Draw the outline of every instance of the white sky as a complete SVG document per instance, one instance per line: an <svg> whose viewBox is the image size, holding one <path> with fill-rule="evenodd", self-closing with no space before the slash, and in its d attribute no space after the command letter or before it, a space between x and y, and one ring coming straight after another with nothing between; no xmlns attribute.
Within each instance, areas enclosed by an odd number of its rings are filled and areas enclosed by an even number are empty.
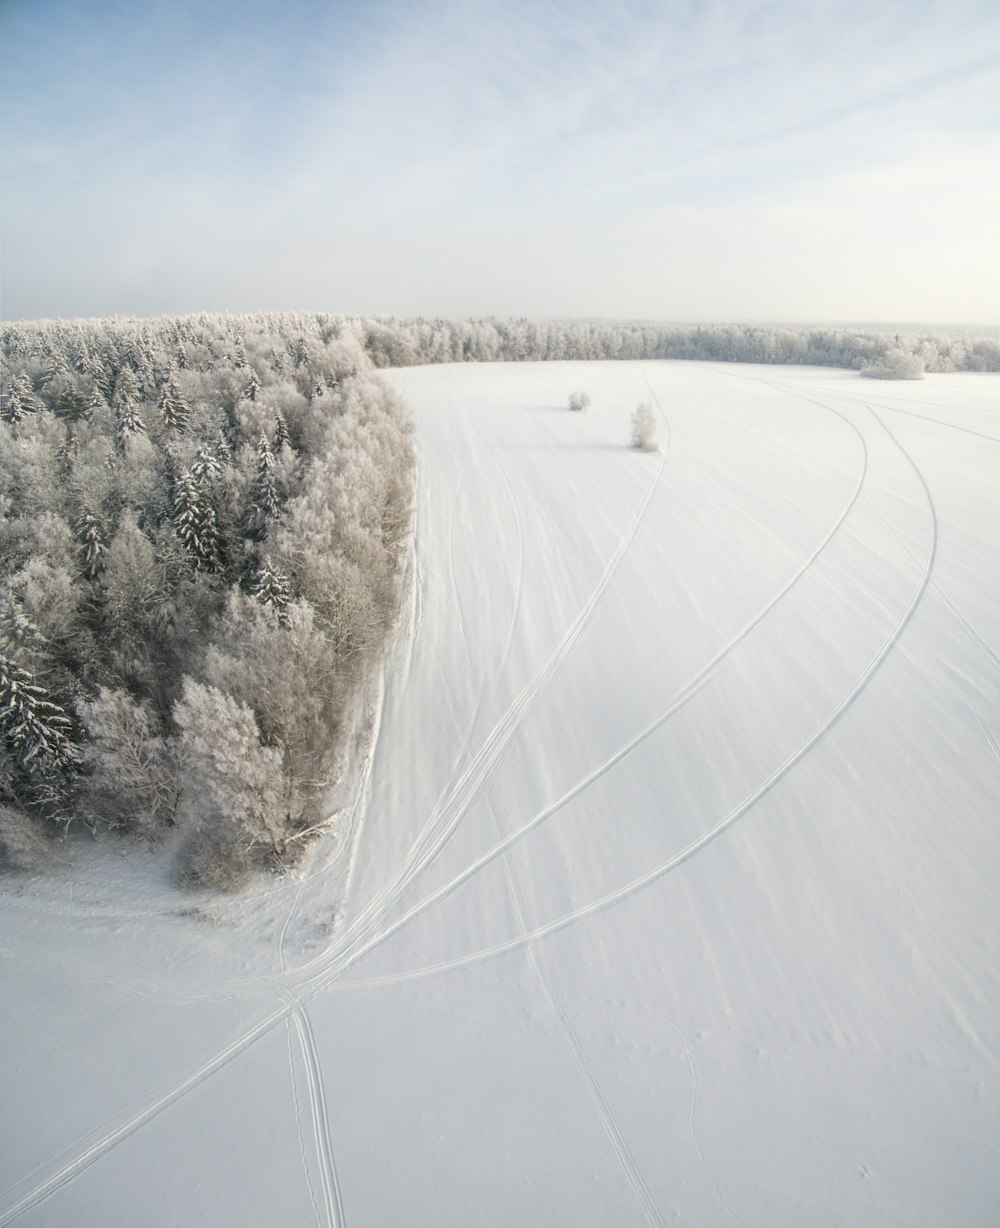
<svg viewBox="0 0 1000 1228"><path fill-rule="evenodd" d="M305 309L394 314L659 317L671 319L900 320L990 324L1000 321L1000 9L994 0L752 2L748 0L583 2L430 0L426 3L228 0L215 4L4 0L2 291L3 318L206 310Z"/></svg>

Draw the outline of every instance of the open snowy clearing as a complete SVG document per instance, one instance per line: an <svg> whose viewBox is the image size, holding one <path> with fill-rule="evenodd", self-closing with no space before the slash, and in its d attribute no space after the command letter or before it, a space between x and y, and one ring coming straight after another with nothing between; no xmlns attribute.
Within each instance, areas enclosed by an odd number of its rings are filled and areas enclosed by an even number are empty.
<svg viewBox="0 0 1000 1228"><path fill-rule="evenodd" d="M0 963L5 1041L1 1060L0 1225L496 1225L993 1225L1000 1220L1000 975L995 881L1000 849L1000 376L957 375L886 385L840 371L672 362L421 367L388 373L415 413L420 468L412 598L383 687L371 696L335 833L299 872L233 902L168 890L165 867L118 848L79 851L80 873L0 882ZM629 415L641 400L658 409L660 453L627 448ZM586 415L564 408L577 386L593 398Z"/></svg>

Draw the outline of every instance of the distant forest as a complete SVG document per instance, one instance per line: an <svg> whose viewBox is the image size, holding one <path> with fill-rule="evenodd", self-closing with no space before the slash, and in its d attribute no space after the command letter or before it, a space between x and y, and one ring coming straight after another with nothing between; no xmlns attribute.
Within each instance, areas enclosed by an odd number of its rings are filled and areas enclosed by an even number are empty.
<svg viewBox="0 0 1000 1228"><path fill-rule="evenodd" d="M405 579L405 543L411 527L414 466L409 419L394 393L377 377L352 328L327 317L291 315L181 318L14 324L2 328L0 587L0 860L22 868L44 858L48 837L74 825L120 829L153 838L179 828L179 877L189 883L235 888L254 870L292 862L328 818L322 806L344 753L353 709L396 616Z"/></svg>
<svg viewBox="0 0 1000 1228"><path fill-rule="evenodd" d="M414 460L408 414L375 368L466 361L682 359L836 366L884 378L918 378L926 371L1000 371L1000 338L905 335L852 330L586 322L400 320L289 313L15 323L0 326L0 729L0 863L24 868L44 858L49 838L74 826L121 830L152 839L176 830L182 882L237 887L255 869L292 863L328 820L323 803L342 766L357 702L385 647L406 583L406 547L413 516Z"/></svg>
<svg viewBox="0 0 1000 1228"><path fill-rule="evenodd" d="M627 360L670 359L841 367L883 377L918 378L925 372L1000 371L1000 336L909 334L846 329L740 325L686 325L609 322L548 322L488 319L475 321L351 319L351 325L377 368L466 361Z"/></svg>

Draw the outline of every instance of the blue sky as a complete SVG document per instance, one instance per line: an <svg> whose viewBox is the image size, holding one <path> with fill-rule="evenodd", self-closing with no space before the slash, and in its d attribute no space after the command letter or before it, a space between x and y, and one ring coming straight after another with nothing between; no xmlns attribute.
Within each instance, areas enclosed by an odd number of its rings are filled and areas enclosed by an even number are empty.
<svg viewBox="0 0 1000 1228"><path fill-rule="evenodd" d="M1000 6L983 0L617 1L493 0L229 2L0 0L2 142L0 311L5 319L206 310L308 309L387 314L653 317L680 320L911 320L1000 323Z"/></svg>

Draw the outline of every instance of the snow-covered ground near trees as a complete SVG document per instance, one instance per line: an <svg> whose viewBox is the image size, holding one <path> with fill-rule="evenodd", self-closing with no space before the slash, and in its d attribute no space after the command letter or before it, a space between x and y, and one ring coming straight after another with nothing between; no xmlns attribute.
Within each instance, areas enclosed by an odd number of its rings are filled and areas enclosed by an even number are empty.
<svg viewBox="0 0 1000 1228"><path fill-rule="evenodd" d="M652 362L424 367L388 373L415 413L420 466L412 596L383 684L371 693L333 834L299 871L236 900L181 895L166 886L167 865L118 846L78 847L45 878L0 882L0 984L2 996L0 1225L351 1225L754 1225L993 1225L1000 1221L1000 701L1000 376L957 374L897 385L830 370ZM655 404L661 452L627 448L631 411L643 400ZM575 387L592 396L587 414L565 409Z"/></svg>

